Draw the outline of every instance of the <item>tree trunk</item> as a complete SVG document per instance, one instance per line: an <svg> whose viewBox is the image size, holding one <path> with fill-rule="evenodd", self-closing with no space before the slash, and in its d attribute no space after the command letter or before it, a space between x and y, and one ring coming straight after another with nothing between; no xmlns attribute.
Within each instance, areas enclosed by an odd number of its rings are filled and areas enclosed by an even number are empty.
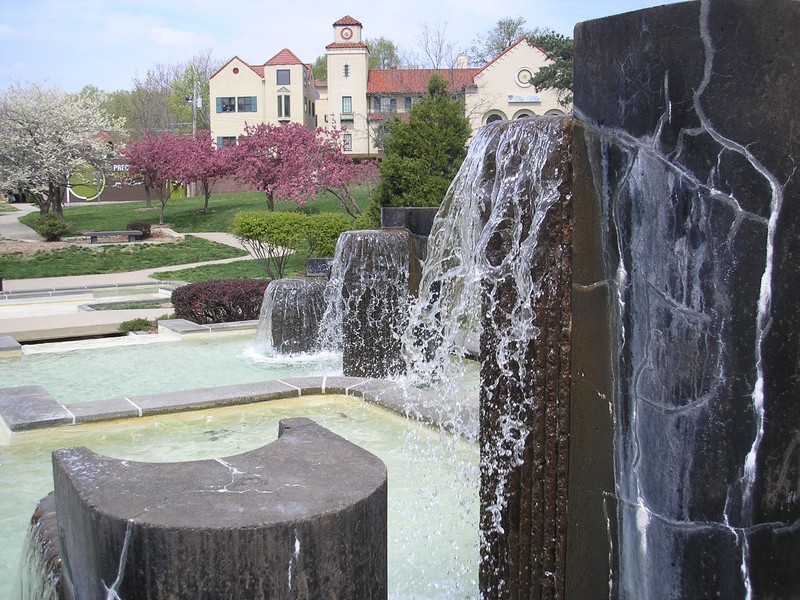
<svg viewBox="0 0 800 600"><path fill-rule="evenodd" d="M211 187L207 180L203 180L202 184L204 195L204 204L203 213L206 214L209 212L209 201L211 194Z"/></svg>
<svg viewBox="0 0 800 600"><path fill-rule="evenodd" d="M51 204L50 198L47 194L35 193L29 192L25 195L32 194L38 206L39 206L40 216L46 216L49 212Z"/></svg>
<svg viewBox="0 0 800 600"><path fill-rule="evenodd" d="M274 212L275 207L273 194L270 192L266 193L266 194L268 210L271 212Z"/></svg>
<svg viewBox="0 0 800 600"><path fill-rule="evenodd" d="M150 208L152 207L151 200L151 191L150 186L146 183L144 183L144 187L146 200L146 208Z"/></svg>
<svg viewBox="0 0 800 600"><path fill-rule="evenodd" d="M63 221L63 217L62 190L61 186L50 183L48 187L48 193L49 203L55 215L58 219Z"/></svg>

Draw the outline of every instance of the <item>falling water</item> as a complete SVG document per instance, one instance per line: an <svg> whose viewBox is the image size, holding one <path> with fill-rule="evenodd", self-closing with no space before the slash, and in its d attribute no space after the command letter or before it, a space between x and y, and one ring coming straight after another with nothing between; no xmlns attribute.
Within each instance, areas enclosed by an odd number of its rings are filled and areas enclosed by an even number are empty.
<svg viewBox="0 0 800 600"><path fill-rule="evenodd" d="M320 346L327 350L342 349L344 375L382 377L400 374L402 370L400 355L400 339L407 322L409 295L414 293L418 278L416 264L411 251L411 237L405 229L345 232L339 237L330 280L325 291L325 312L321 323Z"/></svg>
<svg viewBox="0 0 800 600"><path fill-rule="evenodd" d="M320 323L324 310L324 283L318 279L306 279L283 279L270 282L265 291L256 338L256 343L268 352L275 352L279 354L293 354L318 350L318 339Z"/></svg>
<svg viewBox="0 0 800 600"><path fill-rule="evenodd" d="M549 354L561 354L560 340L564 339L564 320L547 312L553 304L566 311L561 299L568 294L563 271L568 259L563 250L563 206L569 202L569 119L544 117L487 126L479 132L433 223L417 301L411 306L410 321L402 339L410 382L425 386L438 381L441 395L432 409L454 430L468 439L478 439L477 420L462 417L477 414L476 398L466 397L459 383L463 376L464 357L481 352L481 529L484 569L491 572L495 592L503 588L503 569L491 549L508 524L507 503L518 491L508 487L526 461L534 464L525 466L549 477L541 493L562 498L567 412L552 395L564 394L563 382L541 384L544 370L551 367ZM563 534L564 507L547 499L550 522L532 534L554 560L543 561L542 586L554 585L563 548L557 538ZM538 342L542 326L550 327L546 342ZM523 507L538 500L522 500ZM531 454L534 443L540 451Z"/></svg>

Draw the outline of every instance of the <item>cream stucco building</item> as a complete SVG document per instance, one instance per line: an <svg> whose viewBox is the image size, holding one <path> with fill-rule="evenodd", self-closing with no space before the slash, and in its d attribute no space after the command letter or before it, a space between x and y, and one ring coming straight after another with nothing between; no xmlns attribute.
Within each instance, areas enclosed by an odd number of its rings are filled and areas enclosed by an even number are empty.
<svg viewBox="0 0 800 600"><path fill-rule="evenodd" d="M344 131L345 151L357 156L380 156L386 120L397 113L402 118L423 95L430 75L436 72L449 81L451 93L462 96L473 131L493 120L519 118L532 115L563 114L566 109L559 104L558 95L552 91L536 92L529 81L535 72L549 61L545 53L521 38L483 68L467 68L463 61L455 68L435 71L430 69L369 69L369 49L363 40L361 23L349 15L333 23L333 41L326 46L328 82L314 82L310 64L305 64L288 49L284 49L262 65L251 66L235 56L210 78L212 134L219 144L230 142L243 132L245 124L298 122L310 127L341 127Z"/></svg>

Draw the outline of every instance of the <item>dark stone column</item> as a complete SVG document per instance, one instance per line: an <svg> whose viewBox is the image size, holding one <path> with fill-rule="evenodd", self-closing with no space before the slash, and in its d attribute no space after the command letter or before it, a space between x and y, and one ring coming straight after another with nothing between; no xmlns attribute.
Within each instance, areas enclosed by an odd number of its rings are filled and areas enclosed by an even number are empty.
<svg viewBox="0 0 800 600"><path fill-rule="evenodd" d="M480 588L484 598L564 598L565 592L570 394L571 180L570 145L571 119L542 119L529 122L524 133L531 135L518 146L514 141L490 149L497 154L496 194L492 196L485 255L489 267L482 281L483 303L481 345L481 543ZM509 149L516 147L518 155L507 161Z"/></svg>
<svg viewBox="0 0 800 600"><path fill-rule="evenodd" d="M221 598L257 599L278 598L387 598L387 477L385 465L378 458L305 418L281 420L279 440L256 450L228 458L179 463L140 463L104 457L82 447L53 452L55 491L64 576L80 599L105 599L110 589L124 599Z"/></svg>
<svg viewBox="0 0 800 600"><path fill-rule="evenodd" d="M403 373L404 367L401 352L401 338L408 321L408 301L410 296L416 294L419 282L420 266L413 254L411 234L404 228L375 231L351 231L342 234L331 279L333 289L340 290L341 298L333 298L332 302L341 302L341 325L343 360L343 371L346 376L382 378Z"/></svg>
<svg viewBox="0 0 800 600"><path fill-rule="evenodd" d="M290 354L316 351L318 349L320 324L324 311L324 293L326 281L317 278L276 279L270 283L265 291L259 325L258 338L264 337L278 354Z"/></svg>
<svg viewBox="0 0 800 600"><path fill-rule="evenodd" d="M800 262L796 243L800 235L800 179L797 172L800 124L797 33L800 29L800 3L789 0L711 0L671 5L579 24L576 28L575 107L582 123L576 136L576 191L576 228L583 222L595 230L575 238L586 241L584 251L575 246L576 305L593 303L594 309L573 321L574 356L596 353L598 364L575 372L573 411L608 402L614 416L596 421L601 429L571 462L592 461L614 444L614 491L608 490L608 460L598 462L603 474L585 472L586 502L595 504L592 526L599 538L601 509L608 510L609 539L596 550L597 563L573 573L586 591L612 586L611 595L627 598L783 598L800 596L800 465L798 448L800 408Z"/></svg>

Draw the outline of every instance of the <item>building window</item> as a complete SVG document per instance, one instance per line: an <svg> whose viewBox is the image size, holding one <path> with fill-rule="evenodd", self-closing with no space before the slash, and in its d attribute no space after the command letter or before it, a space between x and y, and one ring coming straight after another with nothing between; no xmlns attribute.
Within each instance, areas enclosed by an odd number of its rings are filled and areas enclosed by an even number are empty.
<svg viewBox="0 0 800 600"><path fill-rule="evenodd" d="M347 151L352 151L352 134L346 133L344 134L343 135L343 140L344 150Z"/></svg>
<svg viewBox="0 0 800 600"><path fill-rule="evenodd" d="M276 72L277 82L276 80L277 85L290 85L291 81L290 70L288 69L277 69Z"/></svg>
<svg viewBox="0 0 800 600"><path fill-rule="evenodd" d="M257 100L256 96L249 96L245 97L238 97L237 102L237 112L257 112Z"/></svg>
<svg viewBox="0 0 800 600"><path fill-rule="evenodd" d="M379 97L374 97L373 100L373 112L378 113L382 112L381 107L382 109L381 98Z"/></svg>
<svg viewBox="0 0 800 600"><path fill-rule="evenodd" d="M286 119L290 118L290 95L278 95L277 99L278 117L280 119L286 118Z"/></svg>
<svg viewBox="0 0 800 600"><path fill-rule="evenodd" d="M220 148L224 146L231 146L235 145L236 141L236 137L222 136L218 136L216 139L217 148Z"/></svg>
<svg viewBox="0 0 800 600"><path fill-rule="evenodd" d="M216 97L216 113L232 112L236 112L236 108L235 97Z"/></svg>
<svg viewBox="0 0 800 600"><path fill-rule="evenodd" d="M350 68L349 64L345 64L343 67L343 74L344 78L349 78L350 74Z"/></svg>
<svg viewBox="0 0 800 600"><path fill-rule="evenodd" d="M500 115L495 113L487 117L486 122L488 124L494 122L503 120L503 117Z"/></svg>
<svg viewBox="0 0 800 600"><path fill-rule="evenodd" d="M390 98L389 101L389 112L393 112L391 113L397 112L397 99L395 98Z"/></svg>
<svg viewBox="0 0 800 600"><path fill-rule="evenodd" d="M352 114L353 110L352 109L352 96L342 96L342 114Z"/></svg>
<svg viewBox="0 0 800 600"><path fill-rule="evenodd" d="M405 112L409 112L411 110L412 104L413 102L412 97L405 97L404 104L404 108Z"/></svg>

